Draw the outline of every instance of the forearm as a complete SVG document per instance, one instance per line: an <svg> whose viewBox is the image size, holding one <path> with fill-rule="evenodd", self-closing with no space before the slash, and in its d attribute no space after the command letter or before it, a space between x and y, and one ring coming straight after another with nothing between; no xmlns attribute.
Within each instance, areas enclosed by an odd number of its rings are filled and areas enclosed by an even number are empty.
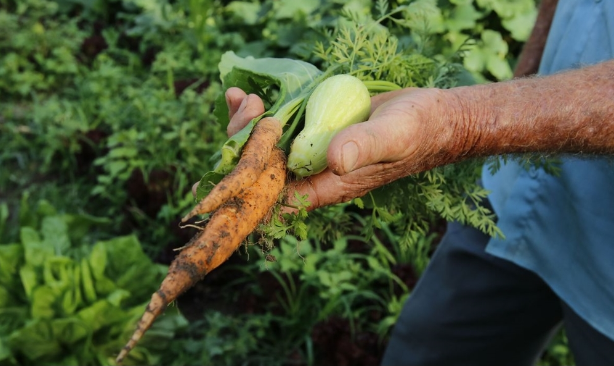
<svg viewBox="0 0 614 366"><path fill-rule="evenodd" d="M447 92L452 98L457 109L452 118L457 141L451 144L459 144L451 149L465 157L530 152L595 154L614 154L614 61L608 61L601 64L550 76L521 79L500 83L451 89Z"/></svg>

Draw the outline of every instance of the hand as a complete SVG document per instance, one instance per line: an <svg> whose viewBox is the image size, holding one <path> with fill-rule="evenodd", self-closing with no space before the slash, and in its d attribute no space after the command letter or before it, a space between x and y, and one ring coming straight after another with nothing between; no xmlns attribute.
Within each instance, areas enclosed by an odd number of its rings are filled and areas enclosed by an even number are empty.
<svg viewBox="0 0 614 366"><path fill-rule="evenodd" d="M321 173L290 184L288 196L291 204L294 190L303 195L307 194L311 204L310 209L347 201L353 198L360 197L372 190L400 178L451 162L455 155L449 146L455 131L447 117L450 112L443 91L435 89L404 89L378 95L372 98L372 113L368 121L351 126L338 133L333 139L328 149L327 156L329 167ZM229 107L230 122L227 129L229 136L241 130L250 120L264 112L264 105L257 95L248 95L239 88L229 88L226 93L226 100Z"/></svg>

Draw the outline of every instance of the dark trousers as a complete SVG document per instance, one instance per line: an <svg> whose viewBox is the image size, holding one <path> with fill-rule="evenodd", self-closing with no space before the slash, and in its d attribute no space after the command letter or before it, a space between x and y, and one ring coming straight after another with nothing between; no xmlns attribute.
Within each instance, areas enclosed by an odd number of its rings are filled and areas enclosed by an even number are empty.
<svg viewBox="0 0 614 366"><path fill-rule="evenodd" d="M485 365L512 366L533 365L556 330L563 324L577 365L597 366L602 365L614 365L614 341L590 326L568 306L535 274L512 263L490 255L484 251L489 238L477 230L453 223L449 224L447 232L435 253L427 269L409 298L396 324L382 363L387 366L414 365L418 366L433 365Z"/></svg>

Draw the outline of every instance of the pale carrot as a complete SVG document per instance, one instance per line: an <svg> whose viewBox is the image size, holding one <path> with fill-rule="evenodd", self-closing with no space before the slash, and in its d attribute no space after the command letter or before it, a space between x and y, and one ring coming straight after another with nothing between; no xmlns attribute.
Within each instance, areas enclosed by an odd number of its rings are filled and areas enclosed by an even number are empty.
<svg viewBox="0 0 614 366"><path fill-rule="evenodd" d="M169 271L158 291L154 293L130 340L117 357L116 361L119 365L126 356L165 308L181 294L203 278L208 273L228 259L246 238L267 215L276 202L284 186L286 177L286 168L285 155L282 150L274 147L266 168L254 184L226 202L213 214L203 231L196 235L175 259L169 267Z"/></svg>
<svg viewBox="0 0 614 366"><path fill-rule="evenodd" d="M243 148L240 160L232 172L225 176L186 216L182 218L182 222L185 222L195 215L212 212L229 199L237 195L243 190L251 186L255 182L265 169L272 151L275 145L279 140L282 134L282 128L280 123L276 118L268 117L260 120L255 126L249 139Z"/></svg>

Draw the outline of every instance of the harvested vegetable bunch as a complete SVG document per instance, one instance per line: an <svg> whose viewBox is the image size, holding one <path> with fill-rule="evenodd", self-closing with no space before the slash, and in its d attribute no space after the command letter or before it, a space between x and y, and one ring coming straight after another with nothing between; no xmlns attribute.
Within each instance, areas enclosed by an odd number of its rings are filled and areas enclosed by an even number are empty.
<svg viewBox="0 0 614 366"><path fill-rule="evenodd" d="M282 135L282 124L290 118L277 114L273 117L267 117L254 121L252 130L242 149L240 158L230 173L224 176L193 209L182 219L183 223L196 215L213 212L205 228L186 245L172 263L158 291L154 293L133 335L116 360L119 364L167 306L181 294L203 278L206 274L226 261L247 237L271 212L285 186L287 169L285 152L276 146ZM334 134L350 124L364 121L368 116L370 109L370 96L366 87L361 81L350 75L338 75L330 77L320 84L319 80L313 84L313 95L299 97L300 104L308 103L305 127L293 144L294 152L290 154L298 171L318 172L326 168L325 151ZM291 107L299 105L295 100L291 100ZM321 141L316 147L310 142ZM285 114L288 109L279 108ZM326 119L327 114L332 118Z"/></svg>

